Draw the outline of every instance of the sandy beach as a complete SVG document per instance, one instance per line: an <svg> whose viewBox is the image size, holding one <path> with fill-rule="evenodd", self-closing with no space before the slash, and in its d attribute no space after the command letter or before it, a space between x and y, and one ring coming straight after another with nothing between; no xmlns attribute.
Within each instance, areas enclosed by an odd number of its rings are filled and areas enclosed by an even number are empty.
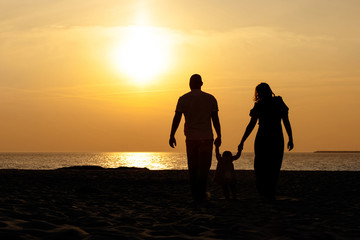
<svg viewBox="0 0 360 240"><path fill-rule="evenodd" d="M278 200L274 203L265 203L258 195L255 189L254 175L253 171L237 171L239 200L235 201L227 201L223 198L220 188L211 181L214 171L210 173L208 188L211 195L209 202L197 208L192 204L186 171L178 170L152 171L145 169L108 169L84 167L54 170L0 170L0 239L7 239L360 239L360 172L320 172L282 171L278 188Z"/></svg>

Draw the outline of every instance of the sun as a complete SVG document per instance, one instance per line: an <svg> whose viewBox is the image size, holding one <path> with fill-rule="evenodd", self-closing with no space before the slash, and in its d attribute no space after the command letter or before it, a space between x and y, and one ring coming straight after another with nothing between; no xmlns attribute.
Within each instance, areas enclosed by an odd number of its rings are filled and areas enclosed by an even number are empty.
<svg viewBox="0 0 360 240"><path fill-rule="evenodd" d="M122 73L125 74L133 81L137 84L142 85L149 84L157 76L165 72L170 62L169 53L169 42L166 36L158 29L146 26L131 26L133 27L128 27L124 37L121 42L116 48L113 53L116 68Z"/></svg>

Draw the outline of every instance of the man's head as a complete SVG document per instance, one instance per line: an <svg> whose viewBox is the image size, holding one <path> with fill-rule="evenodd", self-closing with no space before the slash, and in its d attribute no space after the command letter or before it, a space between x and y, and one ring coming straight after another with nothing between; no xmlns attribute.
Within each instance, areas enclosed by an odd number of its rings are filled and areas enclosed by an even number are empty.
<svg viewBox="0 0 360 240"><path fill-rule="evenodd" d="M201 87L203 84L201 76L198 74L193 74L190 79L190 88L191 90L196 89L201 89Z"/></svg>

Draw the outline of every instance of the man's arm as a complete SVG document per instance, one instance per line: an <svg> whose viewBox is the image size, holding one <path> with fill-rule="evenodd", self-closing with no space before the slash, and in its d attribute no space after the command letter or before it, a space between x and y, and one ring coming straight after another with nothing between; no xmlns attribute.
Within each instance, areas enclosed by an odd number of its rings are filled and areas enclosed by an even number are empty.
<svg viewBox="0 0 360 240"><path fill-rule="evenodd" d="M181 120L182 114L183 113L179 112L176 111L173 119L171 131L170 135L169 144L173 149L176 145L176 143L175 134L177 130Z"/></svg>
<svg viewBox="0 0 360 240"><path fill-rule="evenodd" d="M216 145L215 147L216 159L219 161L221 161L221 156L219 148L219 145Z"/></svg>
<svg viewBox="0 0 360 240"><path fill-rule="evenodd" d="M216 145L220 146L221 144L221 130L219 118L218 113L219 112L215 111L213 113L212 111L211 117L215 131L216 131L217 137L215 140L215 145Z"/></svg>

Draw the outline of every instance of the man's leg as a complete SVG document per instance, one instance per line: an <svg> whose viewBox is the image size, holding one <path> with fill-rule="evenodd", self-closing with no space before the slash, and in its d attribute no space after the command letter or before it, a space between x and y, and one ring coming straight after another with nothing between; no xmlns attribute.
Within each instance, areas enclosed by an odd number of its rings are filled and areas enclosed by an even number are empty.
<svg viewBox="0 0 360 240"><path fill-rule="evenodd" d="M199 153L199 164L197 170L197 190L199 193L200 200L205 200L206 198L207 180L209 172L211 166L212 156L213 144L213 140L201 140L200 143L199 150L198 155Z"/></svg>
<svg viewBox="0 0 360 240"><path fill-rule="evenodd" d="M187 140L186 141L186 147L188 164L189 178L191 193L194 201L198 201L199 200L197 186L197 181L198 161L198 146L197 141Z"/></svg>

